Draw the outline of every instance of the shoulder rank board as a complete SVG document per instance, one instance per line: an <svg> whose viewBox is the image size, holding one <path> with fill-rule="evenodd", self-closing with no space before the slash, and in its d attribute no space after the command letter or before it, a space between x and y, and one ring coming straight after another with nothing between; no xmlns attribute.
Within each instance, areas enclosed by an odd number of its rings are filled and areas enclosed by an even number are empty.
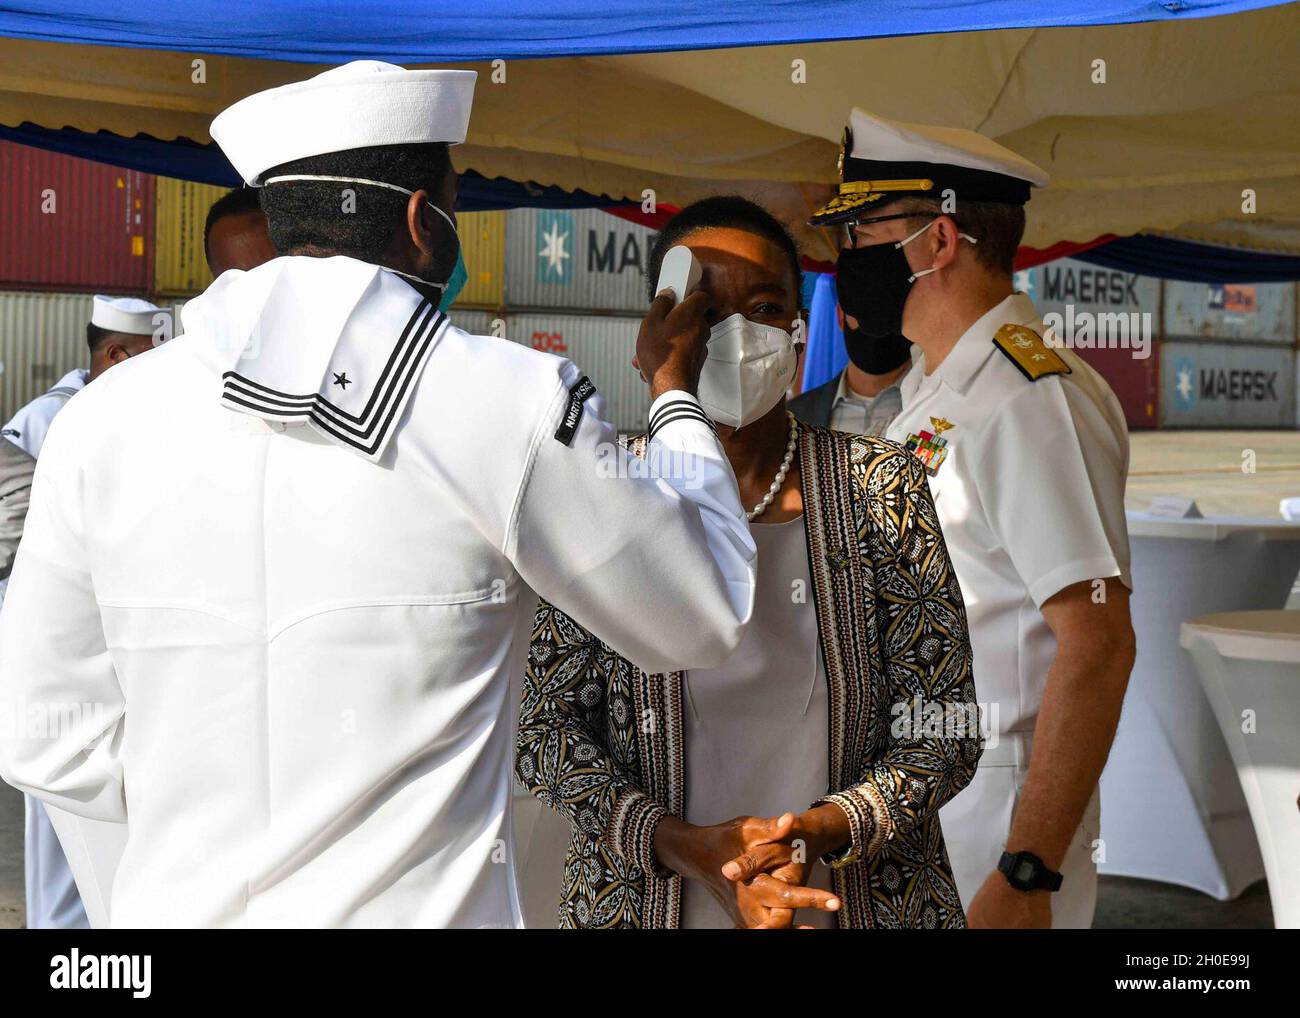
<svg viewBox="0 0 1300 1018"><path fill-rule="evenodd" d="M998 329L993 339L994 344L1017 368L1030 382L1053 374L1069 374L1071 369L1056 351L1046 345L1040 335L1032 329L1023 325L1008 323Z"/></svg>

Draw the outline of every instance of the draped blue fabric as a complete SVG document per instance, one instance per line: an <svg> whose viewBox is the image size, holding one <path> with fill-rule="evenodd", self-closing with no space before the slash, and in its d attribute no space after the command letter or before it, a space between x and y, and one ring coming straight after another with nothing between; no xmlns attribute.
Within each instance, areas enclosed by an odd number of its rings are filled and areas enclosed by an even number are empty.
<svg viewBox="0 0 1300 1018"><path fill-rule="evenodd" d="M805 287L811 289L811 300L808 304L808 337L803 378L803 391L808 391L830 380L843 371L848 361L842 333L837 319L835 280L833 274L805 273Z"/></svg>
<svg viewBox="0 0 1300 1018"><path fill-rule="evenodd" d="M1075 26L1182 20L1273 6L1282 0L993 0L747 0L743 3L714 0L678 0L671 4L630 0L442 0L168 0L141 3L136 0L12 0L0 7L0 36L318 63L338 63L359 57L423 63L700 49L1024 27Z"/></svg>

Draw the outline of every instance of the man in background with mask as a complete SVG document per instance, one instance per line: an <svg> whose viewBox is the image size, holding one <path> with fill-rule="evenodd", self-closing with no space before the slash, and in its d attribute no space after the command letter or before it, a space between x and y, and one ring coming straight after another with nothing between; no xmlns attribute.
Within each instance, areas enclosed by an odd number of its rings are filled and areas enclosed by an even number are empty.
<svg viewBox="0 0 1300 1018"><path fill-rule="evenodd" d="M1096 897L1097 784L1113 738L1135 651L1129 612L1129 556L1123 500L1129 445L1121 406L1100 376L1046 331L1030 299L1012 290L1012 271L1032 187L1048 182L1042 169L975 132L893 122L855 108L846 135L838 194L812 218L812 224L843 227L860 271L854 296L862 302L861 330L872 337L906 334L921 354L901 386L903 409L887 432L924 464L970 615L976 689L990 737L974 782L940 814L957 882L972 927L1089 927Z"/></svg>
<svg viewBox="0 0 1300 1018"><path fill-rule="evenodd" d="M877 338L862 332L858 316L865 315L859 296L862 291L857 285L857 268L852 249L845 248L838 259L836 277L837 313L849 361L844 370L833 379L791 400L789 406L797 418L815 426L852 433L881 437L902 406L899 383L911 365L912 344L900 334Z"/></svg>
<svg viewBox="0 0 1300 1018"><path fill-rule="evenodd" d="M11 783L73 813L128 824L127 843L113 881L111 925L132 927L255 926L479 927L519 925L510 802L514 701L539 593L635 661L657 671L718 664L738 644L752 610L756 556L730 465L695 395L711 299L704 293L646 316L637 347L652 388L652 445L682 468L672 476L600 469L621 451L598 394L572 362L494 338L469 336L445 320L459 255L450 146L466 139L475 72L407 69L363 60L241 100L214 119L210 132L248 184L259 187L278 257L249 271L230 269L183 309L183 333L88 388L59 415L43 451L0 629L0 710L58 699L95 706L54 736L0 739L0 772Z"/></svg>

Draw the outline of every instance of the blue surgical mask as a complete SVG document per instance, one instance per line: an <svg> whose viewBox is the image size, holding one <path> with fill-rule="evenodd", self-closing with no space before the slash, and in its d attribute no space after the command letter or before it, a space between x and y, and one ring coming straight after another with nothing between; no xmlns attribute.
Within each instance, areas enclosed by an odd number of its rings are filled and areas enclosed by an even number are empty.
<svg viewBox="0 0 1300 1018"><path fill-rule="evenodd" d="M439 310L445 312L449 310L460 292L468 281L467 267L464 258L463 247L458 246L458 254L456 263L443 289L441 299L439 303Z"/></svg>

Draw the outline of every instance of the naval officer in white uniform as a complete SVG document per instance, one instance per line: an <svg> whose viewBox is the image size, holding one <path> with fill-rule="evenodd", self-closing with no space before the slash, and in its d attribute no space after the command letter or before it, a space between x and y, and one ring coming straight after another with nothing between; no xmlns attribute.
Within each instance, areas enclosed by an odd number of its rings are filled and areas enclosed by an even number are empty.
<svg viewBox="0 0 1300 1018"><path fill-rule="evenodd" d="M466 138L475 74L362 61L243 99L214 119L211 133L248 183L259 186L278 258L249 271L229 270L182 313L183 334L87 390L55 424L40 463L0 635L0 703L70 701L101 706L58 739L17 739L0 744L0 769L10 782L81 815L130 823L111 898L113 926L520 926L510 811L515 706L539 593L648 671L718 665L738 643L752 610L756 556L732 471L693 392L706 349L708 295L654 303L637 342L639 361L656 390L648 424L660 474L649 477L621 451L599 395L572 362L496 338L467 336L445 317L458 252L449 146Z"/></svg>
<svg viewBox="0 0 1300 1018"><path fill-rule="evenodd" d="M886 433L923 461L967 607L974 653L975 686L990 735L974 781L941 811L942 827L970 927L1090 927L1096 897L1095 851L1099 834L1097 783L1112 741L1135 652L1129 612L1129 553L1123 502L1129 442L1122 409L1102 377L1045 330L1031 300L1010 285L1031 188L1048 182L1040 168L976 132L895 122L855 109L847 132L838 193L812 220L846 229L845 258L854 259L859 303L871 309L859 327L882 337L903 333L922 354L901 384L902 410Z"/></svg>
<svg viewBox="0 0 1300 1018"><path fill-rule="evenodd" d="M92 314L87 329L91 368L76 368L64 375L50 390L20 409L4 426L0 434L34 458L39 457L47 432L56 415L91 380L129 357L152 348L154 335L161 323L154 321L161 309L140 298L114 298L96 294L92 301ZM24 859L26 922L29 929L80 929L90 925L78 888L50 816L54 817L60 830L76 840L74 851L106 841L112 846L118 834L102 825L43 805L31 795L25 797ZM7 577L0 580L0 605L4 601Z"/></svg>

